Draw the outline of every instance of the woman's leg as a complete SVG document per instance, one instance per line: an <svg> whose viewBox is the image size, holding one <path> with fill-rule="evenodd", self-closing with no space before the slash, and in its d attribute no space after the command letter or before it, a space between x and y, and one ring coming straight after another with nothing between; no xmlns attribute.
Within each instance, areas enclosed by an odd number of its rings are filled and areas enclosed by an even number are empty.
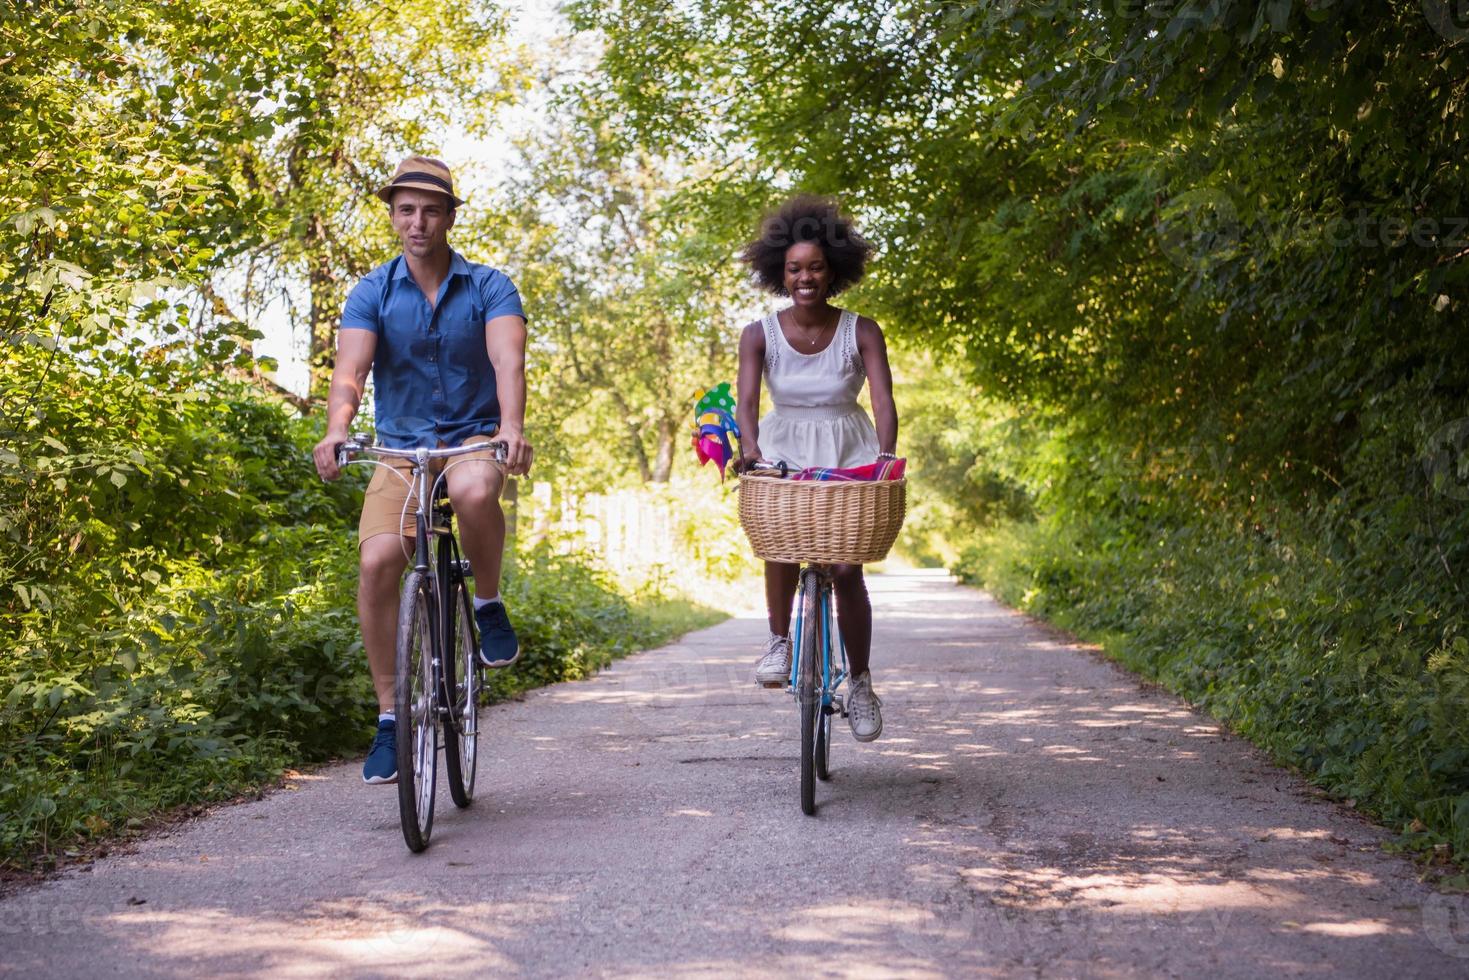
<svg viewBox="0 0 1469 980"><path fill-rule="evenodd" d="M845 647L850 676L854 678L868 671L872 628L871 606L864 579L862 565L835 565L833 572L840 633Z"/></svg>
<svg viewBox="0 0 1469 980"><path fill-rule="evenodd" d="M765 581L769 628L773 634L783 637L789 637L793 601L798 584L799 566L794 564L771 562L765 562Z"/></svg>
<svg viewBox="0 0 1469 980"><path fill-rule="evenodd" d="M791 648L789 638L792 602L797 585L799 566L768 562L764 565L769 624L772 635L766 641L765 650L756 666L755 677L757 684L767 688L782 688L788 683L791 666Z"/></svg>

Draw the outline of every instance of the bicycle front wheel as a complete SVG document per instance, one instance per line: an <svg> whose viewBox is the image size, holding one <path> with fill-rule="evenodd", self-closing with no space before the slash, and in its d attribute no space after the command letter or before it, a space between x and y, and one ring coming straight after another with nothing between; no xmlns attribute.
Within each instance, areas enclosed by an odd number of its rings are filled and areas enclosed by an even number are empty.
<svg viewBox="0 0 1469 980"><path fill-rule="evenodd" d="M797 699L800 706L801 728L801 809L808 816L815 814L815 769L817 728L822 713L818 685L822 627L819 610L821 590L820 575L814 570L808 569L801 575L801 621Z"/></svg>
<svg viewBox="0 0 1469 980"><path fill-rule="evenodd" d="M445 633L443 674L445 684L444 699L449 708L449 723L445 729L445 767L450 793L455 805L461 808L468 807L473 800L477 762L478 706L480 673L475 661L476 643L472 605L468 587L463 578L457 578L450 590Z"/></svg>
<svg viewBox="0 0 1469 980"><path fill-rule="evenodd" d="M433 665L433 627L429 586L423 573L415 571L409 574L402 588L397 637L395 712L397 724L398 794L402 829L407 846L415 853L423 851L428 845L433 823L438 742Z"/></svg>
<svg viewBox="0 0 1469 980"><path fill-rule="evenodd" d="M823 704L818 706L818 713L814 754L815 776L822 781L827 781L831 778L829 762L832 715L834 709Z"/></svg>

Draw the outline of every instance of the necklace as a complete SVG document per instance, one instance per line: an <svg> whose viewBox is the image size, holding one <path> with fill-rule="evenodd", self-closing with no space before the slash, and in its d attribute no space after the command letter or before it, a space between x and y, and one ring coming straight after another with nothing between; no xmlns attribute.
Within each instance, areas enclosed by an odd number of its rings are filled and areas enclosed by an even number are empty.
<svg viewBox="0 0 1469 980"><path fill-rule="evenodd" d="M806 345L814 348L824 337L829 329L831 329L832 324L823 324L817 328L817 331L814 336L810 334L804 326L799 323L792 317L791 323L800 333L799 339L805 341Z"/></svg>

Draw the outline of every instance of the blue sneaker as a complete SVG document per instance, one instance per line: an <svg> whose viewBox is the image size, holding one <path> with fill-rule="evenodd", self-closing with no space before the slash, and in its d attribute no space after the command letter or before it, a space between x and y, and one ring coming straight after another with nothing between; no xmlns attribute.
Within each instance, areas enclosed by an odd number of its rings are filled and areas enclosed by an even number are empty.
<svg viewBox="0 0 1469 980"><path fill-rule="evenodd" d="M379 720L377 731L368 756L363 767L363 781L368 784L392 784L397 782L396 733L396 722L392 720Z"/></svg>
<svg viewBox="0 0 1469 980"><path fill-rule="evenodd" d="M520 654L517 636L510 622L503 601L495 601L475 610L475 617L480 633L480 648L479 661L481 665L490 668L506 667L516 662Z"/></svg>

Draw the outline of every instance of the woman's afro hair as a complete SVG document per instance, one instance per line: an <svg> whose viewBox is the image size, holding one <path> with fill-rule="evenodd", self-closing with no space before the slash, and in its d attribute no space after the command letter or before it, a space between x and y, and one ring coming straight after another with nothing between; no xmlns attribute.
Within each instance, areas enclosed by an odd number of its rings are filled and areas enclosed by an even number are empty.
<svg viewBox="0 0 1469 980"><path fill-rule="evenodd" d="M777 296L788 296L784 283L785 254L791 246L803 242L814 242L821 247L832 273L829 295L836 295L860 280L874 247L856 231L851 218L842 214L835 199L814 195L797 195L762 218L759 235L745 245L740 257L751 269L753 282L760 288Z"/></svg>

